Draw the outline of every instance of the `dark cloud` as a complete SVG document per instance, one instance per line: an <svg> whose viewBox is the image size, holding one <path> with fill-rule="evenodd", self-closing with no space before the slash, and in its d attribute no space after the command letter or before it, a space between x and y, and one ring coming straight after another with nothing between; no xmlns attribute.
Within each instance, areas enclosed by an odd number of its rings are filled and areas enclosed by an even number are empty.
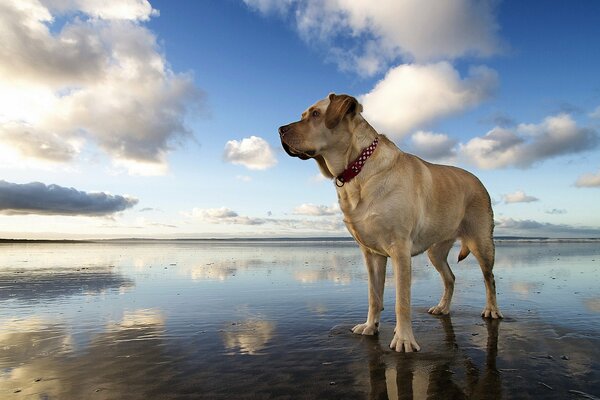
<svg viewBox="0 0 600 400"><path fill-rule="evenodd" d="M134 206L138 203L137 199L124 196L107 194L102 192L94 193L89 193L52 184L48 185L37 182L22 184L12 183L0 180L0 213L12 215L19 214L103 216L113 214Z"/></svg>

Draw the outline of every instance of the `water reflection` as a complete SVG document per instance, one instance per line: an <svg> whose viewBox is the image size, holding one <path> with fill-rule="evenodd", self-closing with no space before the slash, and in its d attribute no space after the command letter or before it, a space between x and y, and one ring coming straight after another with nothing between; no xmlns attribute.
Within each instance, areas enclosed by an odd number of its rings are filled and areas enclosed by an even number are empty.
<svg viewBox="0 0 600 400"><path fill-rule="evenodd" d="M386 289L381 333L375 337L353 336L348 328L365 317L367 302L367 279L360 252L355 246L237 243L187 243L66 246L13 246L8 253L0 253L0 398L118 399L177 398L442 398L568 398L570 389L596 394L600 383L600 302L596 291L600 275L600 250L593 244L580 252L580 245L536 245L498 246L497 287L507 319L487 323L478 317L484 297L481 273L474 259L469 258L453 269L458 279L451 317L435 318L425 311L440 296L440 279L423 254L414 260L413 320L422 352L415 354L397 354L389 350L394 321L394 290Z"/></svg>
<svg viewBox="0 0 600 400"><path fill-rule="evenodd" d="M370 389L368 399L459 399L463 398L486 399L502 399L502 387L501 376L496 367L496 360L498 353L498 332L500 323L498 320L486 321L487 339L485 362L480 367L458 345L450 316L438 317L443 329L445 350L437 351L433 354L400 355L383 350L380 346L368 345L368 357Z"/></svg>
<svg viewBox="0 0 600 400"><path fill-rule="evenodd" d="M226 349L233 350L242 354L256 355L260 353L273 338L275 329L275 324L269 321L255 320L247 320L242 322L235 322L227 324L222 333L223 342Z"/></svg>
<svg viewBox="0 0 600 400"><path fill-rule="evenodd" d="M164 331L164 319L159 310L141 310L125 312L121 320L109 324L104 332L95 335L87 348L72 352L73 338L67 325L34 317L4 325L3 332L0 336L0 393L9 393L18 398L47 398L70 399L105 398L150 398L148 394L163 384L161 380L167 378L173 365L165 366L169 358L161 347ZM157 380L153 372L159 366L161 378Z"/></svg>
<svg viewBox="0 0 600 400"><path fill-rule="evenodd" d="M552 265L561 269L566 265L571 264L576 261L586 260L591 262L598 254L598 245L593 243L553 243L535 242L531 243L509 242L501 242L496 244L496 260L495 265L505 268L516 268L525 267L533 265L537 266Z"/></svg>
<svg viewBox="0 0 600 400"><path fill-rule="evenodd" d="M600 313L600 297L596 298L590 298L585 300L584 302L587 308L591 311L598 313Z"/></svg>
<svg viewBox="0 0 600 400"><path fill-rule="evenodd" d="M536 282L516 281L511 284L512 291L519 295L520 298L527 298L534 292L540 290L543 285L543 282Z"/></svg>
<svg viewBox="0 0 600 400"><path fill-rule="evenodd" d="M117 272L113 266L89 266L91 267L68 268L54 268L16 269L0 270L0 301L13 300L32 302L42 302L68 296L80 294L100 294L112 289L123 292L134 286L134 281Z"/></svg>

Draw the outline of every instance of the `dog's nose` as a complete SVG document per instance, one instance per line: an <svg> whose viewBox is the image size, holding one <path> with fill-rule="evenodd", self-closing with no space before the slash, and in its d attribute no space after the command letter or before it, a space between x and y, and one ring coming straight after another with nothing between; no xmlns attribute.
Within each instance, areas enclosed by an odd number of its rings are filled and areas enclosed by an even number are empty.
<svg viewBox="0 0 600 400"><path fill-rule="evenodd" d="M279 135L283 137L286 132L289 131L290 127L289 125L287 125L279 127Z"/></svg>

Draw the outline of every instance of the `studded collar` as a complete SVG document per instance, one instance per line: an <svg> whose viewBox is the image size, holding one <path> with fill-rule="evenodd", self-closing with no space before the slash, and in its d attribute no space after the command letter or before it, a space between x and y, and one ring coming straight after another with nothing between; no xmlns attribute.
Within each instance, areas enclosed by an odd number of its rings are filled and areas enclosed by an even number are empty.
<svg viewBox="0 0 600 400"><path fill-rule="evenodd" d="M378 144L378 138L376 138L368 147L363 150L357 159L347 166L347 167L341 174L336 177L335 182L336 186L341 187L346 183L350 182L351 180L359 174L368 158L372 155L376 148Z"/></svg>

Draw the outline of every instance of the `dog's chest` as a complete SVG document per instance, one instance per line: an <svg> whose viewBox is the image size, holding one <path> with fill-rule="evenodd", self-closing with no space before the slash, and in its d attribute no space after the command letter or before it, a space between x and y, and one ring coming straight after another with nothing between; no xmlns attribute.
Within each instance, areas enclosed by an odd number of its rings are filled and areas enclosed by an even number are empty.
<svg viewBox="0 0 600 400"><path fill-rule="evenodd" d="M356 189L352 188L344 188L338 191L338 196L340 207L344 215L344 221L348 230L358 243L378 253L385 255L386 242L391 238L387 235L389 222L380 206L379 202L372 198L369 201L361 195L361 190L357 187Z"/></svg>
<svg viewBox="0 0 600 400"><path fill-rule="evenodd" d="M348 230L357 242L363 246L368 248L379 254L386 255L385 248L387 248L385 235L383 235L382 229L377 228L381 226L379 222L379 216L374 214L367 215L365 219L358 220L354 219L344 218L344 221Z"/></svg>

